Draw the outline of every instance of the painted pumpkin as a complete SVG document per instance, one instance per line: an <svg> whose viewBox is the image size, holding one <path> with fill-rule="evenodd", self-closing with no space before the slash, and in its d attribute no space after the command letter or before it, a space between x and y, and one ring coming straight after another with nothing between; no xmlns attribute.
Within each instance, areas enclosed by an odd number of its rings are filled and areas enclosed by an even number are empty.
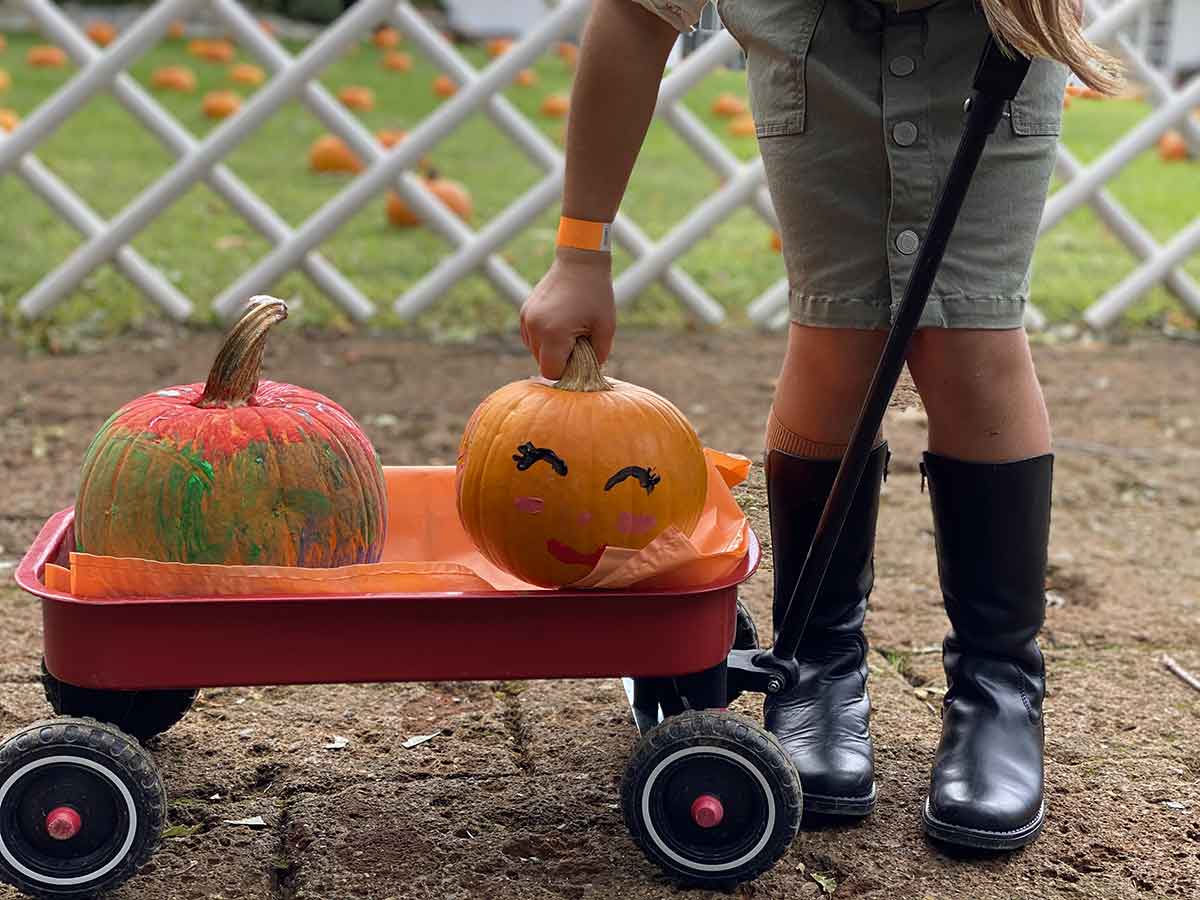
<svg viewBox="0 0 1200 900"><path fill-rule="evenodd" d="M534 379L506 385L483 401L469 421L458 452L457 481L458 512L464 528L479 549L494 564L531 583L547 587L566 586L588 575L608 545L641 549L670 526L690 535L702 514L707 484L706 464L700 440L679 409L647 388L603 378L589 342L578 342L562 380L553 385Z"/></svg>
<svg viewBox="0 0 1200 900"><path fill-rule="evenodd" d="M1158 152L1161 159L1168 162L1185 161L1189 158L1189 149L1186 141L1181 133L1174 130L1170 130L1162 135L1158 144Z"/></svg>
<svg viewBox="0 0 1200 900"><path fill-rule="evenodd" d="M338 91L338 99L349 109L368 111L373 109L375 105L375 97L373 91L366 87L360 86L346 86Z"/></svg>
<svg viewBox="0 0 1200 900"><path fill-rule="evenodd" d="M323 395L291 385L258 380L266 338L271 326L287 316L286 305L272 298L258 298L230 333L217 356L206 384L183 385L151 393L126 404L105 423L86 453L75 511L76 547L83 553L190 563L283 565L322 568L379 561L386 535L386 490L381 467L369 440L346 411Z"/></svg>
<svg viewBox="0 0 1200 900"><path fill-rule="evenodd" d="M757 134L753 117L747 114L738 116L731 121L729 127L730 133L736 136L745 137L751 137Z"/></svg>
<svg viewBox="0 0 1200 900"><path fill-rule="evenodd" d="M391 49L396 47L400 42L401 37L399 32L390 27L380 27L373 33L372 40L375 46L382 49Z"/></svg>
<svg viewBox="0 0 1200 900"><path fill-rule="evenodd" d="M524 87L533 87L537 82L538 78L536 72L531 69L524 69L519 71L515 79L515 83L519 86Z"/></svg>
<svg viewBox="0 0 1200 900"><path fill-rule="evenodd" d="M7 108L0 108L0 129L7 133L13 131L20 123L20 117L14 110Z"/></svg>
<svg viewBox="0 0 1200 900"><path fill-rule="evenodd" d="M180 66L167 66L156 70L152 76L151 83L157 89L185 92L192 92L196 86L196 79L194 74L190 69Z"/></svg>
<svg viewBox="0 0 1200 900"><path fill-rule="evenodd" d="M87 27L86 32L87 37L98 46L105 47L112 43L116 38L117 34L117 30L113 24L109 22L101 20L91 22Z"/></svg>
<svg viewBox="0 0 1200 900"><path fill-rule="evenodd" d="M746 113L746 105L740 98L733 94L729 93L723 93L717 97L712 107L712 112L716 115L722 117L730 118Z"/></svg>
<svg viewBox="0 0 1200 900"><path fill-rule="evenodd" d="M244 63L232 66L229 71L229 78L235 83L254 86L262 84L266 78L264 70L256 65Z"/></svg>
<svg viewBox="0 0 1200 900"><path fill-rule="evenodd" d="M340 138L327 134L319 138L310 148L309 159L311 169L317 172L330 172L357 173L363 169L363 164L359 159Z"/></svg>
<svg viewBox="0 0 1200 900"><path fill-rule="evenodd" d="M433 82L432 86L434 94L439 97L446 98L453 96L458 90L457 84L447 76L443 74L436 77Z"/></svg>
<svg viewBox="0 0 1200 900"><path fill-rule="evenodd" d="M384 68L392 71L403 72L407 72L411 70L413 66L413 62L412 58L408 53L393 51L386 54L383 58L381 63Z"/></svg>
<svg viewBox="0 0 1200 900"><path fill-rule="evenodd" d="M66 66L67 62L66 53L59 47L48 45L36 45L28 49L26 59L28 64L33 67L58 68Z"/></svg>
<svg viewBox="0 0 1200 900"><path fill-rule="evenodd" d="M540 110L543 115L553 118L561 118L567 115L569 108L569 101L566 96L554 94L546 97L541 105Z"/></svg>
<svg viewBox="0 0 1200 900"><path fill-rule="evenodd" d="M202 101L202 111L208 118L221 119L231 116L241 108L242 100L237 93L229 91L214 91L205 95Z"/></svg>
<svg viewBox="0 0 1200 900"><path fill-rule="evenodd" d="M465 186L455 181L442 178L435 172L430 172L429 176L422 180L423 186L463 221L469 222L473 215L473 203L470 195ZM399 227L412 227L420 224L421 220L417 215L396 193L388 192L387 215L390 224Z"/></svg>

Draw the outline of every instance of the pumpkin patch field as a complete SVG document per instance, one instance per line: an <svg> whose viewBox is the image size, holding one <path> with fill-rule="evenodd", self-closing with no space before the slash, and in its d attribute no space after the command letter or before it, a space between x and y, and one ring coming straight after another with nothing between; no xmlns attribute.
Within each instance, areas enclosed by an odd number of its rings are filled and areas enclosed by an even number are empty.
<svg viewBox="0 0 1200 900"><path fill-rule="evenodd" d="M112 267L101 267L42 323L30 325L15 314L16 303L49 269L66 258L81 240L19 178L1 177L0 313L14 330L38 344L69 344L124 330L159 315ZM321 251L379 305L381 327L406 327L440 339L458 339L515 328L514 308L482 277L467 278L412 324L399 322L390 303L429 272L450 248L428 228L389 226L387 191L383 191L321 246ZM37 156L101 215L110 219L171 166L174 158L109 95L101 91L36 150ZM270 249L270 244L204 185L199 183L137 237L134 246L196 302L196 320L211 323L210 300ZM263 87L247 74L261 62L230 41L166 38L132 65L131 75L198 139L239 114L235 101L204 109L204 97L237 94L245 104ZM309 148L328 130L303 105L291 100L227 159L230 169L295 227L346 186L353 173L316 173L309 168ZM323 72L319 80L333 96L356 87L354 115L371 131L411 131L446 99L430 89L442 72L411 45L386 31L380 47L369 37ZM1050 232L1038 247L1033 298L1052 321L1069 321L1135 266L1134 258L1083 208ZM541 179L544 173L482 115L475 115L427 155L427 165L466 190L472 204L471 226L480 229ZM746 325L744 307L785 274L782 258L770 248L770 230L757 215L743 208L698 243L679 265L729 311L733 325ZM622 208L652 238L661 238L718 187L720 179L666 125L654 123ZM1160 243L1167 240L1200 208L1200 161L1164 162L1153 148L1131 165L1110 188ZM505 95L551 142L562 145L563 121L541 111L563 112L574 74L569 54L550 49ZM1065 142L1084 163L1093 159L1151 109L1144 101L1075 99L1065 114ZM11 83L0 95L0 107L24 118L78 71L71 62L62 68L30 65L27 53L46 41L38 35L11 33L0 62ZM749 103L743 71L713 71L683 101L741 161L757 153L754 137L730 133L730 116ZM552 258L557 209L549 209L501 252L525 279L535 282ZM270 289L288 301L294 320L319 326L350 327L343 313L301 274L291 273ZM672 297L655 284L622 314L629 324L678 326L687 321ZM1158 288L1130 313L1133 323L1157 323L1174 303ZM477 69L491 62L487 45L458 47ZM155 73L170 66L189 71L166 87L154 87ZM631 260L619 250L614 263L619 273ZM405 65L390 67L388 55L404 54ZM1188 271L1200 279L1200 261L1193 256ZM284 41L293 55L304 45Z"/></svg>

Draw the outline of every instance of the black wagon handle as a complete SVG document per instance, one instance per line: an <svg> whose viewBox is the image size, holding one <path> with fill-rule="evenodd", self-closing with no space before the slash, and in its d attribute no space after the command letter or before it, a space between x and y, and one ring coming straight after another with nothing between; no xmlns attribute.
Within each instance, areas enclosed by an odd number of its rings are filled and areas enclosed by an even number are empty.
<svg viewBox="0 0 1200 900"><path fill-rule="evenodd" d="M871 451L906 358L908 347L923 311L957 219L987 141L1003 116L1007 103L1017 95L1030 66L1030 60L1002 46L990 35L974 77L973 92L966 104L966 120L960 142L886 342L793 593L770 655L785 665L795 657Z"/></svg>

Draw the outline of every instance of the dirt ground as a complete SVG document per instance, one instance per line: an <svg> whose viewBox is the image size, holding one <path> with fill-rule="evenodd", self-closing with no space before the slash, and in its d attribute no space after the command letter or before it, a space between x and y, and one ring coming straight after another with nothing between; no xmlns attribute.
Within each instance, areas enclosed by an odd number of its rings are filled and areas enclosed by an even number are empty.
<svg viewBox="0 0 1200 900"><path fill-rule="evenodd" d="M889 414L894 456L880 530L877 588L868 622L880 801L874 816L854 825L805 829L776 869L734 895L759 898L819 897L818 873L839 898L1200 897L1200 695L1162 667L1164 652L1200 673L1200 345L1147 340L1117 345L1084 342L1038 346L1037 361L1055 421L1058 459L1048 617L1043 637L1050 675L1047 714L1049 824L1041 841L1023 851L999 856L949 856L924 841L917 818L939 729L937 706L944 683L937 647L946 626L936 585L930 518L916 466L926 433L919 407ZM680 895L632 846L621 823L617 786L636 739L618 683L584 682L244 688L208 691L184 723L150 744L170 791L170 821L193 832L169 840L144 872L114 895L114 900L322 900L406 898L662 898ZM47 713L35 676L40 650L39 607L10 584L11 568L47 515L70 504L84 447L109 411L143 391L204 377L217 337L164 331L81 357L31 357L0 343L0 727L5 734ZM465 419L486 391L530 372L530 362L515 338L443 347L384 338L289 336L276 339L267 362L269 377L299 382L335 397L361 419L387 464L450 463ZM624 333L612 375L650 385L679 403L711 446L757 456L782 340L744 333L652 335ZM764 630L769 620L770 556L742 593ZM760 466L740 495L761 537L768 536ZM439 733L412 750L400 747L407 736ZM225 824L261 814L264 829ZM340 751L323 748L337 734L349 742Z"/></svg>

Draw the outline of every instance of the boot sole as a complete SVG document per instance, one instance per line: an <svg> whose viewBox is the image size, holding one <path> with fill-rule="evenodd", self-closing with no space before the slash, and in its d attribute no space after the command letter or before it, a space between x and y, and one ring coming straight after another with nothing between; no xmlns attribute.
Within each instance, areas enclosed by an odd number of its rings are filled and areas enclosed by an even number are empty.
<svg viewBox="0 0 1200 900"><path fill-rule="evenodd" d="M855 817L862 817L868 815L873 811L876 801L877 794L876 787L872 785L871 792L867 795L858 798L850 797L839 797L816 795L805 792L803 796L803 807L805 813L824 815Z"/></svg>
<svg viewBox="0 0 1200 900"><path fill-rule="evenodd" d="M1029 844L1039 836L1045 825L1045 804L1041 806L1035 819L1029 823L1014 830L999 832L954 825L941 821L931 814L928 797L923 808L922 820L925 833L935 840L954 845L987 850L1013 850Z"/></svg>

